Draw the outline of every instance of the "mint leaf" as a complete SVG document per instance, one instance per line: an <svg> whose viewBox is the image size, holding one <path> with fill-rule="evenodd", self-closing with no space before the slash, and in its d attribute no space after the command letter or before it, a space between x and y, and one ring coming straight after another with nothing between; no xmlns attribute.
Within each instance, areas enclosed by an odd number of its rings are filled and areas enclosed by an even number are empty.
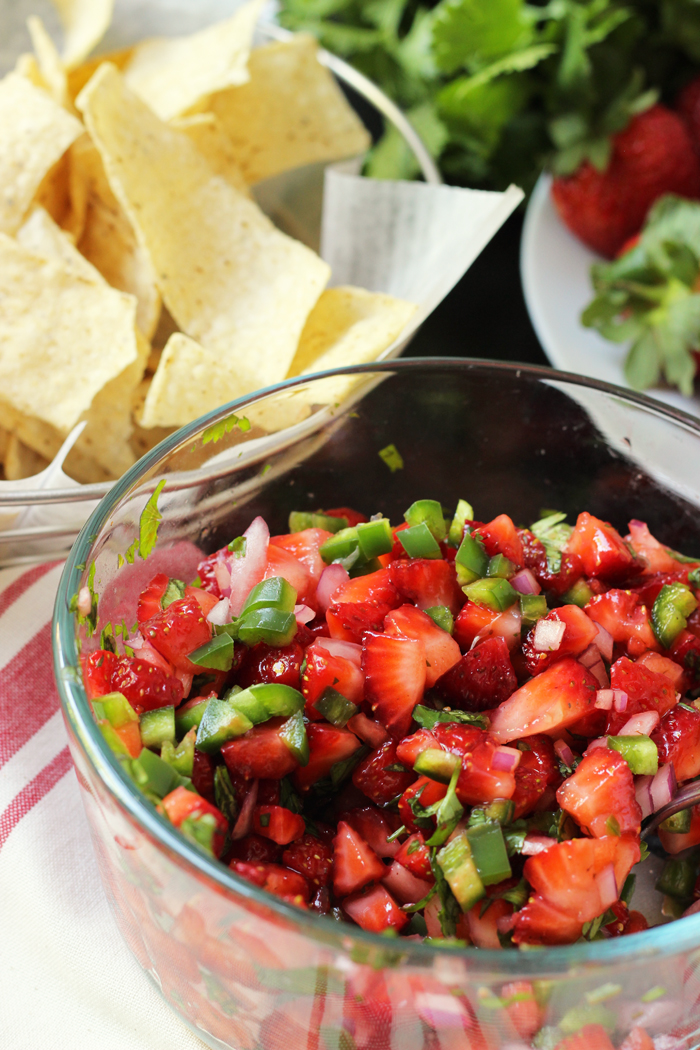
<svg viewBox="0 0 700 1050"><path fill-rule="evenodd" d="M155 547L159 525L162 519L162 515L158 508L158 499L166 483L166 479L162 479L149 499L140 517L139 524L139 531L138 552L141 559L146 560Z"/></svg>
<svg viewBox="0 0 700 1050"><path fill-rule="evenodd" d="M523 0L461 0L443 0L436 13L433 28L433 39L435 60L441 71L450 74L463 67L473 72L510 52L528 45L532 39L532 25L526 14Z"/></svg>

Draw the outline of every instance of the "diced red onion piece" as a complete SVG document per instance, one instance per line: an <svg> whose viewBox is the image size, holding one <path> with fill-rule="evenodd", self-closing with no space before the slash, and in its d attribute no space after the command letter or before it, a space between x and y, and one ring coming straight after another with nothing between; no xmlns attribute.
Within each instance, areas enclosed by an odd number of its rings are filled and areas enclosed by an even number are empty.
<svg viewBox="0 0 700 1050"><path fill-rule="evenodd" d="M89 587L85 586L80 589L79 591L77 603L77 611L79 615L85 617L90 614L92 607L92 598Z"/></svg>
<svg viewBox="0 0 700 1050"><path fill-rule="evenodd" d="M610 862L595 878L600 896L601 904L601 910L606 910L618 900L618 889L615 875L614 866Z"/></svg>
<svg viewBox="0 0 700 1050"><path fill-rule="evenodd" d="M547 850L557 844L557 840L547 836L536 834L528 834L523 842L522 854L526 856L534 856Z"/></svg>
<svg viewBox="0 0 700 1050"><path fill-rule="evenodd" d="M599 651L596 646L592 644L579 656L578 661L591 673L598 683L600 689L608 689L610 686L609 678Z"/></svg>
<svg viewBox="0 0 700 1050"><path fill-rule="evenodd" d="M554 743L554 748L555 752L563 763L569 768L573 767L574 760L574 754L568 744L563 740L559 740Z"/></svg>
<svg viewBox="0 0 700 1050"><path fill-rule="evenodd" d="M322 648L332 655L349 660L358 667L361 667L362 650L362 646L358 644L340 639L336 639L323 637L318 637L314 643L317 648Z"/></svg>
<svg viewBox="0 0 700 1050"><path fill-rule="evenodd" d="M247 793L237 819L231 833L232 840L237 840L244 837L249 834L252 828L253 811L256 804L258 793L258 781L256 778L252 783Z"/></svg>
<svg viewBox="0 0 700 1050"><path fill-rule="evenodd" d="M596 697L594 705L596 709L610 711L613 705L614 693L613 689L600 689L596 691Z"/></svg>
<svg viewBox="0 0 700 1050"><path fill-rule="evenodd" d="M491 759L491 768L495 770L511 773L515 770L520 761L522 753L516 748L512 748L505 746L500 746L495 749Z"/></svg>
<svg viewBox="0 0 700 1050"><path fill-rule="evenodd" d="M600 652L595 644L591 644L586 650L578 656L578 661L585 667L589 668L601 659Z"/></svg>
<svg viewBox="0 0 700 1050"><path fill-rule="evenodd" d="M622 690L613 690L613 705L616 712L623 713L626 711L628 704L628 694Z"/></svg>
<svg viewBox="0 0 700 1050"><path fill-rule="evenodd" d="M539 652L553 652L559 650L566 629L566 625L563 621L542 619L536 623L533 639L533 649Z"/></svg>
<svg viewBox="0 0 700 1050"><path fill-rule="evenodd" d="M389 739L389 733L380 723L370 718L361 711L347 721L347 728L357 736L365 743L374 749L378 748Z"/></svg>
<svg viewBox="0 0 700 1050"><path fill-rule="evenodd" d="M207 616L208 622L220 626L231 621L230 606L230 602L228 598L224 597L213 607Z"/></svg>
<svg viewBox="0 0 700 1050"><path fill-rule="evenodd" d="M348 582L350 578L346 569L341 564L334 564L326 567L322 572L317 586L316 597L320 612L325 613L332 602L333 596L338 589Z"/></svg>
<svg viewBox="0 0 700 1050"><path fill-rule="evenodd" d="M314 619L316 614L313 609L303 604L301 605L295 605L294 610L294 614L298 624L305 624L310 622Z"/></svg>
<svg viewBox="0 0 700 1050"><path fill-rule="evenodd" d="M669 763L660 767L657 773L654 775L649 789L653 808L653 812L656 812L671 801L676 794L677 784L673 763Z"/></svg>
<svg viewBox="0 0 700 1050"><path fill-rule="evenodd" d="M584 755L585 756L589 755L594 750L608 746L607 741L607 736L596 738L589 743Z"/></svg>
<svg viewBox="0 0 700 1050"><path fill-rule="evenodd" d="M231 575L227 566L223 561L217 561L214 566L214 573L220 593L227 597L230 593L231 585Z"/></svg>
<svg viewBox="0 0 700 1050"><path fill-rule="evenodd" d="M246 541L245 555L238 557L232 552L228 560L228 567L231 574L231 589L230 594L231 612L234 617L239 616L250 591L263 579L267 565L269 538L269 529L263 518L258 515L243 534Z"/></svg>
<svg viewBox="0 0 700 1050"><path fill-rule="evenodd" d="M512 930L517 919L517 912L513 912L512 914L499 917L496 922L496 926L499 933L506 934Z"/></svg>
<svg viewBox="0 0 700 1050"><path fill-rule="evenodd" d="M146 640L140 639L137 645L130 638L129 645L133 650L135 659L142 660L159 668L169 675L174 675L174 667Z"/></svg>
<svg viewBox="0 0 700 1050"><path fill-rule="evenodd" d="M654 809L650 788L654 777L653 775L640 775L635 777L635 794L636 800L642 811L642 819L644 819L652 813Z"/></svg>
<svg viewBox="0 0 700 1050"><path fill-rule="evenodd" d="M596 624L598 633L594 639L592 644L597 647L602 657L609 662L612 660L613 652L613 639L611 634L600 624Z"/></svg>
<svg viewBox="0 0 700 1050"><path fill-rule="evenodd" d="M523 594L539 594L541 591L541 587L531 570L524 568L517 573L510 581L513 588Z"/></svg>
<svg viewBox="0 0 700 1050"><path fill-rule="evenodd" d="M413 999L413 1003L420 1018L431 1027L439 1031L443 1029L457 1029L462 1034L466 1026L470 1027L472 1022L465 1008L458 997L447 993L443 994L432 992L418 992Z"/></svg>
<svg viewBox="0 0 700 1050"><path fill-rule="evenodd" d="M618 734L623 736L642 735L648 736L660 722L660 716L658 711L644 711L634 715L623 725Z"/></svg>

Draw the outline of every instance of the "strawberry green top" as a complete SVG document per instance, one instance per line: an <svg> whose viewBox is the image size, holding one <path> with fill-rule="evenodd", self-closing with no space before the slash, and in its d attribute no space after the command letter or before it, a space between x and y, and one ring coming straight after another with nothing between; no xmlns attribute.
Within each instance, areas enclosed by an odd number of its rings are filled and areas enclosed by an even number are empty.
<svg viewBox="0 0 700 1050"><path fill-rule="evenodd" d="M449 521L438 502L421 498L408 509L400 526L344 508L291 514L289 534L270 536L266 522L256 517L244 534L203 559L193 582L155 575L139 598L134 629L103 627L100 648L83 657L84 682L102 733L129 775L164 817L235 873L289 902L379 932L456 941L482 948L562 944L617 936L646 929L646 918L631 907L642 823L671 799L680 783L700 776L700 613L697 609L700 564L661 545L641 521L630 521L628 536L586 511L571 526L556 512L522 529L505 513L484 524L463 499ZM679 917L694 901L698 861L675 856L700 841L700 809L692 809L662 824L659 837L670 858L659 883L667 916Z"/></svg>

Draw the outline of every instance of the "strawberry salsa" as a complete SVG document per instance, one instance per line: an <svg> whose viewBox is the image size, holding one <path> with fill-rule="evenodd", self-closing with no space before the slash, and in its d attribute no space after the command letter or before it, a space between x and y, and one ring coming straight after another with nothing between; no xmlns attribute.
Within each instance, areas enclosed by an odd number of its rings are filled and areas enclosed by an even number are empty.
<svg viewBox="0 0 700 1050"><path fill-rule="evenodd" d="M272 536L260 516L226 546L203 559L191 583L157 574L138 598L137 623L117 642L110 624L103 629L99 649L83 657L84 681L99 727L129 776L175 827L241 877L302 908L357 924L368 931L461 942L483 948L566 944L645 930L646 918L631 907L642 822L672 798L678 785L700 775L700 564L661 545L642 521L630 521L628 536L584 511L573 526L551 511L525 529L503 514L484 524L462 500L450 522L437 501L418 500L397 527L379 514L367 519L350 508L291 513L288 534ZM697 861L687 847L700 844L700 806L667 820L658 834L670 857L657 884L666 917L680 917L700 896Z"/></svg>

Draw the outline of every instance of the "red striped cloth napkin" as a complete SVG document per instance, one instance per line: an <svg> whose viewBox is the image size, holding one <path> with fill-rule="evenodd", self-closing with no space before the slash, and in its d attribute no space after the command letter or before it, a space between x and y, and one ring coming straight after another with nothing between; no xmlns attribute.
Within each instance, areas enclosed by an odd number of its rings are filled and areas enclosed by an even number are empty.
<svg viewBox="0 0 700 1050"><path fill-rule="evenodd" d="M0 974L0 1047L15 1050L96 1050L202 1050L204 1044L178 1020L129 952L114 922L101 883L76 778L73 771L52 670L51 647L51 614L63 564L54 562L38 566L0 571Z"/></svg>

